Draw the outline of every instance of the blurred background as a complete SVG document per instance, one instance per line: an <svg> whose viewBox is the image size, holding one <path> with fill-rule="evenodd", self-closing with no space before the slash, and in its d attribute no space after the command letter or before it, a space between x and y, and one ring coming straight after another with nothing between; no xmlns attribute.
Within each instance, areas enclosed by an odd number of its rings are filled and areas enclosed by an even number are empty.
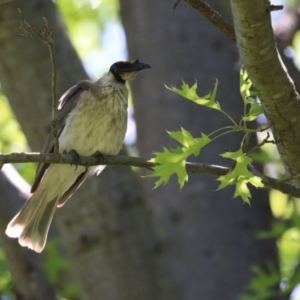
<svg viewBox="0 0 300 300"><path fill-rule="evenodd" d="M218 182L213 178L199 174L190 174L188 183L180 191L175 177L165 186L154 189L154 180L144 177L148 172L134 168L109 166L100 176L89 179L67 204L56 213L45 250L39 255L20 247L16 241L5 236L4 232L7 224L28 198L36 166L32 164L5 165L0 174L0 299L57 299L150 300L239 299L250 300L273 299L300 299L294 289L300 281L299 259L300 251L300 200L272 191L252 189L251 207L239 199L233 199L233 188L217 191ZM54 41L57 60L58 96L78 81L88 78L96 81L116 61L138 59L151 65L149 72L141 73L130 85L129 121L123 154L150 159L153 152L175 145L166 132L175 131L183 127L199 138L200 132L209 133L228 124L222 115L191 103L168 90L164 85L180 87L182 79L189 84L198 83L198 94L204 96L212 90L216 77L219 81L217 100L225 111L238 121L242 117L243 105L239 90L239 72L242 65L235 44L184 1L172 12L174 0L135 1L131 0L60 0L54 1L28 0L8 2L0 7L0 150L4 153L30 151L39 153L50 129L51 115L51 63L47 46L39 39L20 36L20 19L17 9L21 9L26 20L39 31L43 28L42 16L45 16L54 27ZM296 0L271 1L285 6L282 11L272 13L275 36L279 50L288 69L296 84L300 86L299 68L300 64L300 2ZM237 133L217 140L192 161L231 166L231 162L219 156L225 149L238 150L242 137ZM257 168L274 177L282 178L284 171L274 145L269 144L253 155L257 162ZM209 4L219 12L231 24L229 0L208 0ZM253 127L265 126L265 118L261 116L258 123L253 122ZM262 133L253 138L253 144L266 136Z"/></svg>

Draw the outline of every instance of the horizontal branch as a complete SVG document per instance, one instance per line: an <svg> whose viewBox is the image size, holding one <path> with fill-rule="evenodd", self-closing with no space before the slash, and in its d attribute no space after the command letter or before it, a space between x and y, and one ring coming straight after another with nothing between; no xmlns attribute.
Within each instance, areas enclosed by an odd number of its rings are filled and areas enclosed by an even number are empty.
<svg viewBox="0 0 300 300"><path fill-rule="evenodd" d="M9 154L0 154L0 168L7 163L27 163L31 162L40 163L74 164L73 157L69 154L53 153L11 153ZM137 157L121 156L80 156L78 162L75 164L85 166L106 165L129 166L149 169L151 171L156 164L147 160L147 159ZM256 176L260 177L266 188L272 188L295 197L300 197L300 190L288 182L275 179L264 175L255 170L253 166L250 166L251 172ZM214 176L222 176L231 171L231 168L222 166L199 163L192 163L186 162L186 169L188 173L196 173Z"/></svg>

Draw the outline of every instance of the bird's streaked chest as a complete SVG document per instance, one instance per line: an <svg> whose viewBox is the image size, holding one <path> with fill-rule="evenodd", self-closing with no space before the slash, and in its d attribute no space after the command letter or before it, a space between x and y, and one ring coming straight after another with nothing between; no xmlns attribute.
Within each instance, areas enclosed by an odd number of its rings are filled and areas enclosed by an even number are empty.
<svg viewBox="0 0 300 300"><path fill-rule="evenodd" d="M119 151L122 145L125 136L127 125L127 106L128 92L126 87L120 88L115 88L108 86L101 89L99 93L96 91L86 91L82 93L80 100L77 105L70 114L66 120L65 127L59 139L60 143L60 151L69 151L72 149L76 150L80 155L91 155L98 151L108 155L116 155Z"/></svg>

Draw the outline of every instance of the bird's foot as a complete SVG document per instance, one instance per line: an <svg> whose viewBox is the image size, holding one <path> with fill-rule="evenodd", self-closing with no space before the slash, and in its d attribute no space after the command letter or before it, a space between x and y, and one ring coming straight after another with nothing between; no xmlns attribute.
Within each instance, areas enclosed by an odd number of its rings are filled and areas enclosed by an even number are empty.
<svg viewBox="0 0 300 300"><path fill-rule="evenodd" d="M99 152L101 151L97 151L91 156L94 156L102 160L103 158L104 160L104 156L103 153Z"/></svg>
<svg viewBox="0 0 300 300"><path fill-rule="evenodd" d="M77 168L80 162L81 162L80 160L80 156L76 150L73 149L69 151L68 154L71 155L72 159L71 167L72 166L74 165L75 166L75 170L77 170Z"/></svg>

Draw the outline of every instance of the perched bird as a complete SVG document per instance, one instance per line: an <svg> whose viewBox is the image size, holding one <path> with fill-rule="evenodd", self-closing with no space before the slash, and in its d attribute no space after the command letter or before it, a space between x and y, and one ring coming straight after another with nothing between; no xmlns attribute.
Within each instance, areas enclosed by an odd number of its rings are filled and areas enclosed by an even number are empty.
<svg viewBox="0 0 300 300"><path fill-rule="evenodd" d="M84 156L89 156L99 152L105 155L118 155L126 133L127 121L128 90L124 82L133 78L137 72L146 68L151 68L148 64L137 61L133 62L117 62L112 65L108 73L94 83L87 81L81 81L63 94L59 101L59 110L57 118L57 125L59 140L59 152L78 154ZM45 245L47 235L56 207L62 206L82 184L86 178L97 172L99 174L106 166L96 166L88 167L80 166L76 167L64 164L54 164L40 163L37 169L35 178L31 189L32 195L21 210L8 225L6 233L9 237L18 238L20 244L41 253ZM43 148L42 153L49 153L54 151L55 139L51 131Z"/></svg>

